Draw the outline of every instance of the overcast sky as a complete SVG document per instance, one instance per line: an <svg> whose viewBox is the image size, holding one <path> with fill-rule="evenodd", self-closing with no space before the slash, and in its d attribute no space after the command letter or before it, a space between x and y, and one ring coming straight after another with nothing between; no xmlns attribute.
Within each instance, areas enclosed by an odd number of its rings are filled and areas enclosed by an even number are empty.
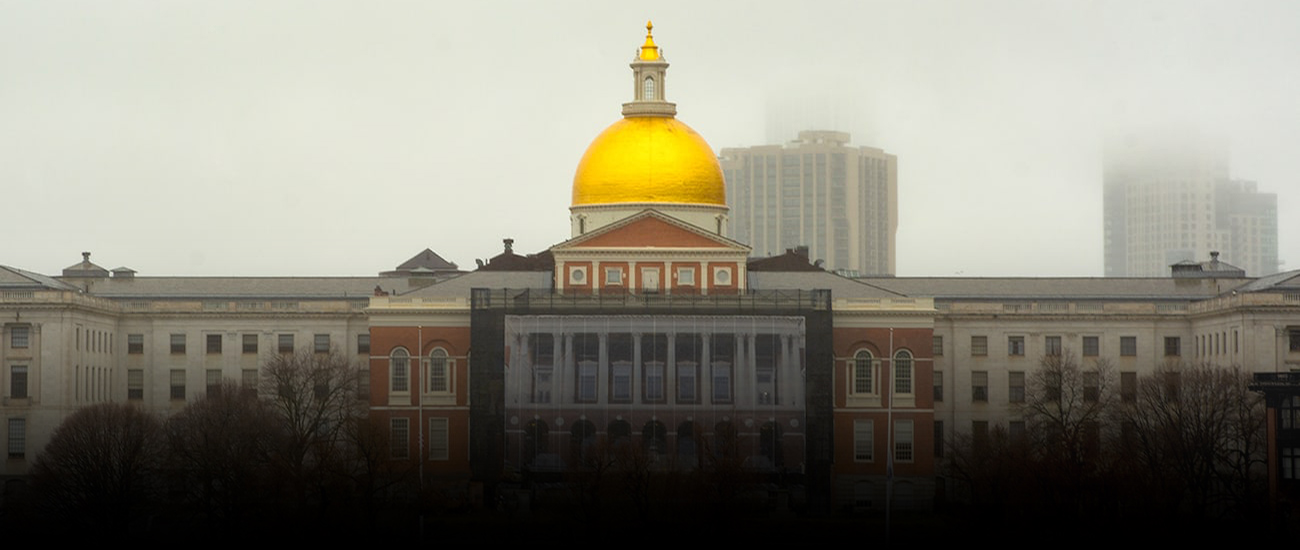
<svg viewBox="0 0 1300 550"><path fill-rule="evenodd" d="M594 2L130 1L0 1L0 263L54 275L89 250L103 267L129 266L144 275L374 275L429 247L465 268L500 251L503 237L514 237L517 251L536 252L567 238L570 189L575 166L591 139L616 119L632 91L629 64L650 18L670 68L666 91L684 120L718 149L790 140L798 127L828 127L853 133L853 143L881 148L899 157L898 275L1102 275L1102 136L1171 123L1223 134L1231 143L1231 174L1278 196L1282 269L1300 265L1300 2L1093 1L729 2Z"/></svg>

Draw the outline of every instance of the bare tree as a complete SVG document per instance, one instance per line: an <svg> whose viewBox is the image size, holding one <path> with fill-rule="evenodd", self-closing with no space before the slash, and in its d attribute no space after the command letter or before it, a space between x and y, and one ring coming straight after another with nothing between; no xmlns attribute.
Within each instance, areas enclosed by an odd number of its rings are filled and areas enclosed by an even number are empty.
<svg viewBox="0 0 1300 550"><path fill-rule="evenodd" d="M1082 366L1070 350L1064 350L1061 354L1042 356L1039 367L1029 378L1025 400L1020 409L1027 424L1027 434L1041 458L1076 471L1097 466L1101 456L1101 434L1117 403L1115 389L1116 381L1112 365L1104 359L1095 360L1089 367Z"/></svg>
<svg viewBox="0 0 1300 550"><path fill-rule="evenodd" d="M326 461L339 451L340 444L345 438L345 431L353 420L364 415L366 405L358 400L357 393L359 370L349 357L335 350L328 353L315 353L310 349L291 354L272 354L267 357L263 369L261 391L271 408L282 421L289 440L284 453L293 470L300 471L312 461Z"/></svg>
<svg viewBox="0 0 1300 550"><path fill-rule="evenodd" d="M317 353L308 348L293 354L271 354L266 357L262 373L261 392L268 406L279 420L286 442L277 455L279 465L301 509L314 501L324 511L328 504L328 495L342 491L350 491L350 487L336 490L333 484L349 483L356 456L348 430L353 427L356 420L364 416L365 406L357 397L359 370L349 357L334 349L327 353Z"/></svg>
<svg viewBox="0 0 1300 550"><path fill-rule="evenodd" d="M1177 500L1185 500L1197 515L1250 514L1263 489L1262 470L1265 460L1265 417L1262 396L1248 390L1249 374L1236 367L1227 368L1171 363L1140 381L1134 403L1121 411L1126 428L1123 442L1151 479L1164 484Z"/></svg>
<svg viewBox="0 0 1300 550"><path fill-rule="evenodd" d="M160 449L163 441L162 424L158 418L133 406L106 403L81 408L71 415L55 430L49 443L34 464L32 474L36 491L41 498L46 511L74 524L88 524L124 531L131 525L131 520L151 504L158 488L158 475L162 465Z"/></svg>
<svg viewBox="0 0 1300 550"><path fill-rule="evenodd" d="M218 391L190 404L167 422L168 462L176 480L175 488L183 490L183 500L194 506L217 532L246 527L242 523L259 518L275 502L271 458L283 444L283 434L271 411L255 394L229 382Z"/></svg>

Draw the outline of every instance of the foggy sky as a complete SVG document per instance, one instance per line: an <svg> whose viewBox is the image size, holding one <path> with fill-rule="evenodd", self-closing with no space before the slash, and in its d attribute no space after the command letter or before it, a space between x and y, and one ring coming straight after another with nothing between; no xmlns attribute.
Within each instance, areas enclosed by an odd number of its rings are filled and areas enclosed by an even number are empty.
<svg viewBox="0 0 1300 550"><path fill-rule="evenodd" d="M501 251L501 238L513 237L516 251L537 252L566 239L573 170L591 139L618 118L633 89L628 64L653 18L656 40L671 64L665 90L684 120L717 150L780 141L778 125L851 131L854 145L876 146L899 157L898 275L1102 275L1102 137L1176 123L1223 135L1231 144L1231 174L1278 196L1281 269L1300 267L1300 70L1300 2L1202 2L1188 1L654 2L629 6L607 2L91 1L0 1L0 215L4 222L0 263L54 275L89 251L104 268L127 266L147 275L371 275L391 268L428 246L465 269Z"/></svg>

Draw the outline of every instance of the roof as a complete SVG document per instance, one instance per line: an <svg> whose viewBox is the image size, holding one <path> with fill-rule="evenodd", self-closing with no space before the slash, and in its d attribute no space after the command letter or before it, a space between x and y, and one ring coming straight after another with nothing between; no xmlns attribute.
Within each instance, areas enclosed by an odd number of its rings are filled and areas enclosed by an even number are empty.
<svg viewBox="0 0 1300 550"><path fill-rule="evenodd" d="M377 277L137 277L128 278L108 278L87 284L87 292L96 296L112 299L170 299L193 298L203 299L218 298L247 299L266 298L325 299L360 298L372 296L377 286L388 291L402 292L410 288L405 279Z"/></svg>
<svg viewBox="0 0 1300 550"><path fill-rule="evenodd" d="M823 269L811 263L808 256L808 250L804 247L786 249L784 254L761 258L753 259L748 262L748 269L752 272L758 271L803 272L823 271Z"/></svg>
<svg viewBox="0 0 1300 550"><path fill-rule="evenodd" d="M79 290L79 287L60 281L52 277L16 268L5 266L0 266L0 290Z"/></svg>
<svg viewBox="0 0 1300 550"><path fill-rule="evenodd" d="M552 274L548 271L489 271L479 270L454 277L410 291L402 296L421 297L443 296L468 297L474 288L550 289L552 285Z"/></svg>
<svg viewBox="0 0 1300 550"><path fill-rule="evenodd" d="M856 279L911 296L926 296L941 299L1043 299L1150 299L1191 300L1208 298L1238 288L1250 279L1186 279L1164 278L1078 278L1056 277L1039 278L1021 277L924 277L910 278L888 277L871 277Z"/></svg>
<svg viewBox="0 0 1300 550"><path fill-rule="evenodd" d="M905 296L901 293L877 286L870 282L846 278L832 273L819 270L815 272L804 271L784 272L773 271L749 272L748 276L749 288L757 290L800 290L827 289L831 291L832 298L880 298Z"/></svg>
<svg viewBox="0 0 1300 550"><path fill-rule="evenodd" d="M459 271L458 265L448 261L430 249L427 248L401 264L394 270L380 273L384 276L408 276L414 274L440 274Z"/></svg>
<svg viewBox="0 0 1300 550"><path fill-rule="evenodd" d="M1295 270L1291 271L1278 273L1258 278L1235 289L1240 292L1294 291L1300 291L1300 270Z"/></svg>

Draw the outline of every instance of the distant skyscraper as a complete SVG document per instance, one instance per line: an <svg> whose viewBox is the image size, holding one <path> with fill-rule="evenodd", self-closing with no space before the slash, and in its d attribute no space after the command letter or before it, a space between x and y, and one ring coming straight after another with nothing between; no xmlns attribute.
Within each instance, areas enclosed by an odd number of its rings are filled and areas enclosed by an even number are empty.
<svg viewBox="0 0 1300 550"><path fill-rule="evenodd" d="M1204 261L1212 251L1218 251L1222 260L1242 268L1252 277L1275 273L1278 268L1276 194L1258 193L1256 183L1230 179L1227 146L1220 141L1184 136L1180 138L1150 141L1130 137L1109 143L1106 151L1104 181L1104 221L1105 275L1116 277L1168 277L1170 264L1186 260Z"/></svg>
<svg viewBox="0 0 1300 550"><path fill-rule="evenodd" d="M828 131L805 131L799 133L798 139L784 146L778 145L722 149L721 156L731 214L730 237L750 245L757 256L776 254L800 246L809 246L811 258L824 260L825 268L867 274L893 274L895 270L895 240L897 228L897 158L873 147L849 147L849 133Z"/></svg>

